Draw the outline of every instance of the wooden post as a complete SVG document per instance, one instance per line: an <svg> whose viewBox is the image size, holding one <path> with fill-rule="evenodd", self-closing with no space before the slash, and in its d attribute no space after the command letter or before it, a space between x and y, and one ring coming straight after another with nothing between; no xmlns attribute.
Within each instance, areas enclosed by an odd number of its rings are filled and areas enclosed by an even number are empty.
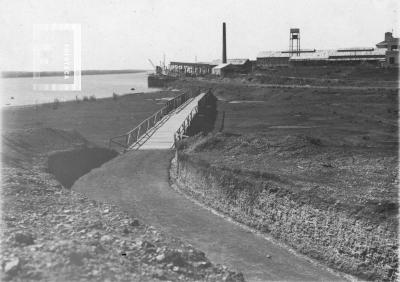
<svg viewBox="0 0 400 282"><path fill-rule="evenodd" d="M129 145L131 135L131 133L128 133L126 140L126 142L127 148Z"/></svg>
<svg viewBox="0 0 400 282"><path fill-rule="evenodd" d="M179 164L178 153L178 149L176 145L175 146L175 151L176 167L176 176L178 179L179 175Z"/></svg>
<svg viewBox="0 0 400 282"><path fill-rule="evenodd" d="M140 130L141 126L139 126L137 130L138 132L137 131L137 136L136 141L140 140L139 139Z"/></svg>

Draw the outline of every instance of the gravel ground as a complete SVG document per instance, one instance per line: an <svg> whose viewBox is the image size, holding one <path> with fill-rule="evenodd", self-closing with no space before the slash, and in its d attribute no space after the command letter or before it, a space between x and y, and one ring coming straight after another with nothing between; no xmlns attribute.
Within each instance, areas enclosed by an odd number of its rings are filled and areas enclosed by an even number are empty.
<svg viewBox="0 0 400 282"><path fill-rule="evenodd" d="M57 281L153 281L161 280L180 281L243 281L243 275L231 271L224 266L211 264L204 253L181 241L164 234L121 211L119 207L93 201L80 194L62 187L47 170L46 163L49 151L34 155L30 149L31 154L20 154L8 162L3 162L2 174L3 186L2 192L1 251L0 258L2 271L0 279L6 281L24 281L28 280ZM21 151L22 141L10 152ZM52 149L61 149L66 142L58 142L60 146L54 145ZM59 133L58 137L68 135L65 131L53 131ZM46 131L40 130L41 137L46 140ZM18 140L18 134L14 135L13 140ZM9 148L3 145L3 150ZM35 133L30 131L30 135Z"/></svg>

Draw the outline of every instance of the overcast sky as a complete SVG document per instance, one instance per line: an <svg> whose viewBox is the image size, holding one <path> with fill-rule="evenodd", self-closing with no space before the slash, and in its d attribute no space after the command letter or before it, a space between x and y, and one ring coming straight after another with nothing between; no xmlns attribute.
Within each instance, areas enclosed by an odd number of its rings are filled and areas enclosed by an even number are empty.
<svg viewBox="0 0 400 282"><path fill-rule="evenodd" d="M0 45L0 60L2 70L33 70L33 24L70 23L80 24L82 29L82 69L124 69L128 68L151 69L148 58L158 63L165 53L167 61L194 61L196 55L198 61L208 61L221 58L222 24L224 20L227 24L227 48L228 58L246 58L255 59L258 52L265 50L280 50L287 49L289 44L289 27L298 27L301 31L301 47L306 48L327 49L345 47L373 47L384 38L384 32L393 30L398 35L399 0L247 0L236 1L194 0L84 0L0 0L0 33L2 37Z"/></svg>

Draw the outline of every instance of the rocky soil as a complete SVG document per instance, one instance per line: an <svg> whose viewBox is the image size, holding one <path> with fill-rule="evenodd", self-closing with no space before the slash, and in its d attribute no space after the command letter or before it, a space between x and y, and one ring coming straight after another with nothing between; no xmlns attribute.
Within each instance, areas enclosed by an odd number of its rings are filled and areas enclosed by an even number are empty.
<svg viewBox="0 0 400 282"><path fill-rule="evenodd" d="M193 140L196 147L188 151L192 157L207 161L211 165L217 167L224 171L232 171L244 176L275 181L282 188L296 195L297 201L311 204L320 209L327 209L331 207L342 210L357 219L363 218L374 224L386 224L388 229L392 232L397 232L398 221L397 223L398 205L396 199L398 182L397 159L392 150L378 150L374 148L356 148L340 147L335 144L330 144L328 140L316 138L302 134L279 137L262 134L234 135L219 133L201 139Z"/></svg>
<svg viewBox="0 0 400 282"><path fill-rule="evenodd" d="M243 275L233 272L221 265L213 265L206 257L204 253L181 241L165 234L128 215L115 206L90 200L82 195L64 188L47 170L47 155L53 151L69 149L85 141L76 133L51 129L38 129L4 133L3 138L2 198L1 243L1 281L25 281L29 280L54 281L154 281L162 280L171 281L243 281ZM26 142L27 137L31 137L30 142Z"/></svg>
<svg viewBox="0 0 400 282"><path fill-rule="evenodd" d="M398 261L398 69L378 69L374 67L295 67L291 68L274 68L249 74L226 77L188 78L175 81L169 86L187 91L210 90L218 99L215 129L224 133L200 140L192 140L182 148L179 160L180 174L177 181L182 190L192 197L241 222L271 235L307 255L322 261L342 271L370 280L397 280Z"/></svg>
<svg viewBox="0 0 400 282"><path fill-rule="evenodd" d="M334 268L370 280L396 281L398 263L396 181L396 157L384 156L371 152L368 156L363 152L353 153L351 158L339 147L334 151L321 145L321 140L297 136L276 140L268 136L254 134L249 136L242 136L219 133L205 137L198 136L187 139L179 145L181 150L178 156L178 174L176 178L178 186L184 193L229 216L235 220L270 235L309 256L322 261Z"/></svg>

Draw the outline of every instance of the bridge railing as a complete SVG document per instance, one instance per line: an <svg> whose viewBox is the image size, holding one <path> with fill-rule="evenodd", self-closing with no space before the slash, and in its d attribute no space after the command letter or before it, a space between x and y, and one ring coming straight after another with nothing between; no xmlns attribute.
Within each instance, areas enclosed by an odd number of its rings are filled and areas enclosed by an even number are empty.
<svg viewBox="0 0 400 282"><path fill-rule="evenodd" d="M175 133L174 136L174 145L175 149L177 147L177 143L184 138L188 136L184 135L186 134L187 130L191 124L193 122L192 121L198 112L199 110L199 105L203 103L207 98L207 96L211 94L211 92L207 92L198 102L198 105L195 106L187 117Z"/></svg>
<svg viewBox="0 0 400 282"><path fill-rule="evenodd" d="M181 140L186 136L185 134L193 119L198 112L198 110L199 106L197 104L192 110L190 113L179 128L175 133L174 136L174 146L176 147L177 142Z"/></svg>
<svg viewBox="0 0 400 282"><path fill-rule="evenodd" d="M182 105L187 101L196 95L189 93L184 93L166 102L165 106L161 109L148 118L143 121L137 126L131 130L124 134L113 137L109 139L109 146L110 148L114 145L121 147L125 150L132 146L144 137L144 135L148 134L149 130L153 128L156 124L172 111L176 109Z"/></svg>

